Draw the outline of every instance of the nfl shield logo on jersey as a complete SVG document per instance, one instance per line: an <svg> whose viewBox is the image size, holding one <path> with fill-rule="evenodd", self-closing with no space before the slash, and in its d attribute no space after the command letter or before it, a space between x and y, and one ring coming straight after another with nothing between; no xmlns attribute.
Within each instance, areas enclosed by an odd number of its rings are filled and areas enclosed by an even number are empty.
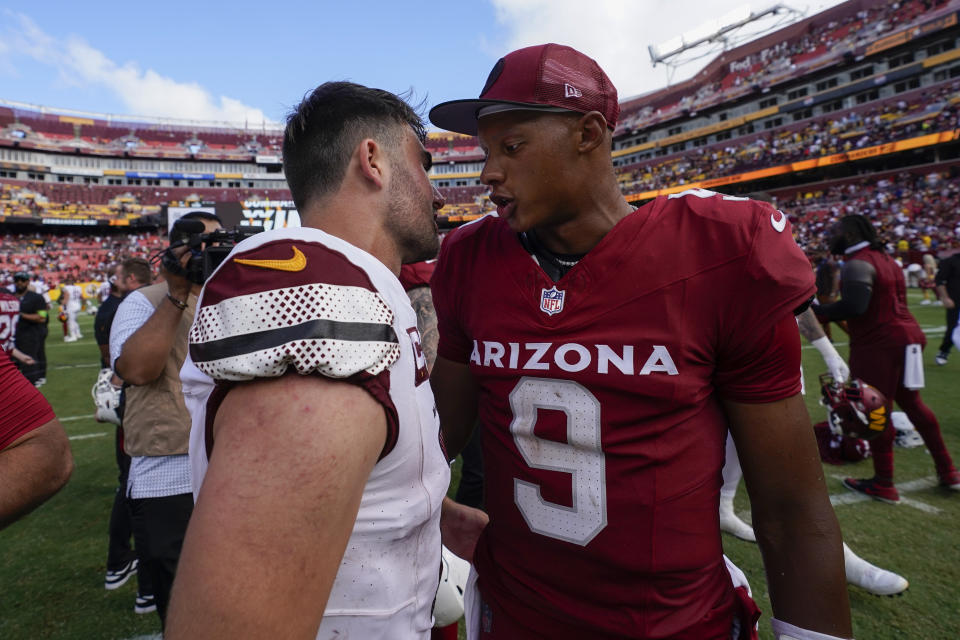
<svg viewBox="0 0 960 640"><path fill-rule="evenodd" d="M542 289L540 309L544 312L551 316L562 311L564 305L565 291L557 289L555 285L550 289Z"/></svg>

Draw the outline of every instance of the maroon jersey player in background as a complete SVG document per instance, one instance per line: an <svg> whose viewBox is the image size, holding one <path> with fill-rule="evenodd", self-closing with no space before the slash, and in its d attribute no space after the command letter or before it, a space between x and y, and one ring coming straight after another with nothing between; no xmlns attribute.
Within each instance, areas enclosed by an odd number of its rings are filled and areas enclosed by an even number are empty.
<svg viewBox="0 0 960 640"><path fill-rule="evenodd" d="M33 365L36 361L30 356L15 347L15 338L17 325L20 315L20 302L19 298L5 291L0 291L0 348L9 355L11 359L18 361L26 365Z"/></svg>
<svg viewBox="0 0 960 640"><path fill-rule="evenodd" d="M960 475L955 468L942 437L936 416L923 401L918 390L923 386L921 353L927 339L907 306L906 287L901 267L886 253L874 227L865 216L847 215L835 225L830 244L831 253L846 256L841 275L841 301L816 307L817 316L832 321L847 320L850 338L850 367L852 376L860 378L880 391L887 400L886 413L890 416L894 400L916 427L934 461L940 485L960 492ZM887 429L871 443L875 476L870 479L846 479L843 484L850 489L885 502L899 502L899 494L893 483L893 445L895 429Z"/></svg>
<svg viewBox="0 0 960 640"><path fill-rule="evenodd" d="M478 137L487 158L481 175L499 212L452 232L444 241L432 286L441 339L432 381L450 456L460 451L478 414L482 426L489 524L480 535L473 558L482 602L479 614L467 612L477 638L618 638L729 639L734 628L747 638L753 624L738 612L751 604L737 598L723 560L718 521L718 495L728 423L740 452L773 604L775 633L800 639L851 636L839 527L827 497L817 449L799 390L799 336L793 315L814 296L813 275L785 216L766 204L696 189L659 198L635 210L618 191L610 153L619 108L615 87L594 61L571 48L551 44L517 50L497 62L479 98L438 104L429 115L436 126Z"/></svg>

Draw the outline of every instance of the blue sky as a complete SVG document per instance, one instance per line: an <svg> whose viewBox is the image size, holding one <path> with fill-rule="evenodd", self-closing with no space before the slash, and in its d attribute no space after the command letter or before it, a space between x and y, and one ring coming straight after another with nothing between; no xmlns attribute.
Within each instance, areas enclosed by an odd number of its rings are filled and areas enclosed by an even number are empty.
<svg viewBox="0 0 960 640"><path fill-rule="evenodd" d="M262 0L221 3L174 0L159 2L4 1L0 6L0 98L39 105L122 115L140 115L240 122L277 121L309 90L324 81L345 79L398 92L411 89L430 106L444 100L476 96L496 59L514 48L549 41L570 44L599 60L624 98L661 87L668 81L663 67L652 69L646 47L685 32L745 4L757 12L775 3L755 0L489 0L440 2L429 0L347 2ZM809 16L837 0L789 3ZM677 81L695 72L706 60L675 75Z"/></svg>

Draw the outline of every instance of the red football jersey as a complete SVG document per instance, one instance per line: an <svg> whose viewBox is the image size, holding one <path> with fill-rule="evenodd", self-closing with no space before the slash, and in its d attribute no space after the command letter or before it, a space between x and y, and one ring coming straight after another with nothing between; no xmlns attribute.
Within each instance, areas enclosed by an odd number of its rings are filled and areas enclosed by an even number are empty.
<svg viewBox="0 0 960 640"><path fill-rule="evenodd" d="M5 291L0 291L0 347L5 352L9 354L14 347L16 326L19 319L20 300L14 295Z"/></svg>
<svg viewBox="0 0 960 640"><path fill-rule="evenodd" d="M6 353L0 353L0 451L25 434L55 418L52 408L41 393L17 369Z"/></svg>
<svg viewBox="0 0 960 640"><path fill-rule="evenodd" d="M420 262L402 265L399 279L405 291L421 286L429 286L436 264L436 260L429 260Z"/></svg>
<svg viewBox="0 0 960 640"><path fill-rule="evenodd" d="M867 310L863 314L848 319L851 348L864 347L884 347L905 346L909 344L926 344L926 337L908 308L906 296L906 285L901 267L889 256L882 252L866 247L847 256L846 260L859 260L867 262L874 267L876 274L871 297Z"/></svg>
<svg viewBox="0 0 960 640"><path fill-rule="evenodd" d="M793 239L786 216L766 204L698 189L651 201L618 223L578 264L556 283L549 279L502 220L489 216L458 229L445 240L432 284L440 331L439 355L469 365L479 387L489 525L480 538L475 558L482 595L498 610L512 610L536 632L554 638L712 637L723 624L728 635L733 602L731 580L723 564L718 518L718 498L727 426L719 398L761 404L799 393L799 336L791 313L814 294L814 277L808 261Z"/></svg>

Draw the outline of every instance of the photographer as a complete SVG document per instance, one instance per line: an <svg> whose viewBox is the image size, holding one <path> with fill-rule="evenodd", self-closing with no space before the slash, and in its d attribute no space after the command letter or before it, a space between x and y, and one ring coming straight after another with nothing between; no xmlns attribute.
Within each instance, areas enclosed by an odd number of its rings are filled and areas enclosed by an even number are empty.
<svg viewBox="0 0 960 640"><path fill-rule="evenodd" d="M187 267L197 248L183 244L187 238L177 228L202 227L202 233L220 229L220 221L215 215L194 210L180 220L195 221L192 225L178 222L171 233L171 247L165 254L161 272L165 281L141 288L129 294L118 308L110 334L110 349L114 372L127 383L124 421L125 447L131 459L126 495L130 498L136 548L152 579L154 594L138 594L137 611L150 610L154 600L163 626L170 591L188 521L193 508L189 461L187 454L191 420L184 403L179 374L187 352L187 335L193 320L197 295L201 288L198 278L188 279Z"/></svg>

